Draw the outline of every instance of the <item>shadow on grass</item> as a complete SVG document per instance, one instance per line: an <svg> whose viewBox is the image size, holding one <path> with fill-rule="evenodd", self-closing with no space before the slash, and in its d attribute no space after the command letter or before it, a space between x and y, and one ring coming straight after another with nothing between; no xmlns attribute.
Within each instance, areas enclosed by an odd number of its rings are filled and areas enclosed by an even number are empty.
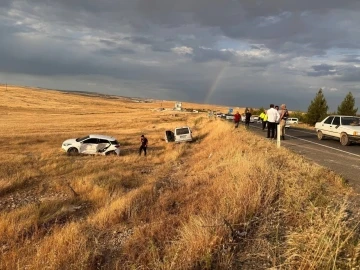
<svg viewBox="0 0 360 270"><path fill-rule="evenodd" d="M30 188L38 184L40 181L32 177L29 177L24 179L16 181L15 181L9 186L2 189L0 189L0 197L4 196L8 194L16 191L18 192L22 190Z"/></svg>
<svg viewBox="0 0 360 270"><path fill-rule="evenodd" d="M208 131L207 133L202 134L194 137L194 141L193 139L192 143L196 142L199 142L204 139L209 135Z"/></svg>

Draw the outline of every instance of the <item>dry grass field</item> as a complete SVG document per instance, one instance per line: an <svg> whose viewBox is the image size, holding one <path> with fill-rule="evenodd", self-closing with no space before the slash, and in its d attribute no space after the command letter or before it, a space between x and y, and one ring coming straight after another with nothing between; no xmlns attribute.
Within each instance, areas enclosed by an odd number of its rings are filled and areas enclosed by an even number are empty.
<svg viewBox="0 0 360 270"><path fill-rule="evenodd" d="M358 238L357 209L352 200L353 194L340 177L328 170L313 164L285 149L277 149L274 144L241 128L234 130L233 125L219 119L208 119L207 114L176 113L169 111L155 112L158 107L173 108L173 102L137 103L125 98L93 97L60 92L9 86L7 90L0 88L0 110L1 118L0 141L1 148L0 165L0 269L270 269L355 269L359 266L360 246ZM68 156L59 148L65 139L83 136L91 133L113 135L121 143L121 156ZM196 141L188 144L167 144L163 139L164 131L184 124L192 127ZM137 155L140 134L146 134L149 140L149 153L147 157ZM185 108L223 110L227 108L184 103Z"/></svg>

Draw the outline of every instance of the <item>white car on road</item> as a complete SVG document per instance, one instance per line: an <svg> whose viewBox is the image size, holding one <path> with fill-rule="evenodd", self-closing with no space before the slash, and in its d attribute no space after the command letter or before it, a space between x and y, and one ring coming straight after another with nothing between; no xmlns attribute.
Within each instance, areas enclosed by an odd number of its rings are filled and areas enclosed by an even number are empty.
<svg viewBox="0 0 360 270"><path fill-rule="evenodd" d="M289 118L286 120L285 127L286 128L290 128L291 125L298 124L299 122L298 118Z"/></svg>
<svg viewBox="0 0 360 270"><path fill-rule="evenodd" d="M226 114L225 119L228 120L233 120L234 119L234 115L232 114Z"/></svg>
<svg viewBox="0 0 360 270"><path fill-rule="evenodd" d="M321 140L327 137L339 139L342 146L347 146L354 142L360 141L360 118L355 116L330 115L322 121L315 124L315 131L316 129L318 139Z"/></svg>
<svg viewBox="0 0 360 270"><path fill-rule="evenodd" d="M62 149L70 155L83 154L90 154L111 155L120 155L120 145L117 140L113 137L104 135L96 135L92 134L84 137L73 139L68 139L62 143Z"/></svg>

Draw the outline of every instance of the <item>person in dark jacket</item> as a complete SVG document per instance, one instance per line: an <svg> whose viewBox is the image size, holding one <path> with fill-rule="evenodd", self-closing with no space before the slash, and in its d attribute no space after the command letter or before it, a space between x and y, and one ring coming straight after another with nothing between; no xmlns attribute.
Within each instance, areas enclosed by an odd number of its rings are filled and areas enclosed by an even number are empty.
<svg viewBox="0 0 360 270"><path fill-rule="evenodd" d="M245 116L245 127L249 128L247 127L249 127L251 115L252 115L249 109L247 108L246 107Z"/></svg>
<svg viewBox="0 0 360 270"><path fill-rule="evenodd" d="M235 115L234 114L234 118L235 128L238 128L240 120L241 120L241 117L238 111L237 111Z"/></svg>
<svg viewBox="0 0 360 270"><path fill-rule="evenodd" d="M148 139L143 135L141 135L141 145L139 149L139 155L141 155L142 151L144 151L144 155L145 157L147 153L146 149L147 151Z"/></svg>

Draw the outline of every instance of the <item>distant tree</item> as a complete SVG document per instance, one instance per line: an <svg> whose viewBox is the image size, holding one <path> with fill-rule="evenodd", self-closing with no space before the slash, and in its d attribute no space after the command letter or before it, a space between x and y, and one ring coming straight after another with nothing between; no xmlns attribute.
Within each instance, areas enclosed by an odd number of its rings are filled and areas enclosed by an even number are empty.
<svg viewBox="0 0 360 270"><path fill-rule="evenodd" d="M309 104L308 111L306 117L306 122L311 125L315 125L315 123L320 121L324 119L327 115L328 107L327 102L323 94L323 92L321 88L320 88L314 99L312 100L310 106Z"/></svg>
<svg viewBox="0 0 360 270"><path fill-rule="evenodd" d="M358 108L354 108L355 106L355 99L353 96L351 92L349 92L344 99L338 108L337 114L344 115L348 115L355 116L358 110Z"/></svg>
<svg viewBox="0 0 360 270"><path fill-rule="evenodd" d="M259 109L252 109L249 111L253 114L251 115L259 115L266 110L262 107Z"/></svg>

